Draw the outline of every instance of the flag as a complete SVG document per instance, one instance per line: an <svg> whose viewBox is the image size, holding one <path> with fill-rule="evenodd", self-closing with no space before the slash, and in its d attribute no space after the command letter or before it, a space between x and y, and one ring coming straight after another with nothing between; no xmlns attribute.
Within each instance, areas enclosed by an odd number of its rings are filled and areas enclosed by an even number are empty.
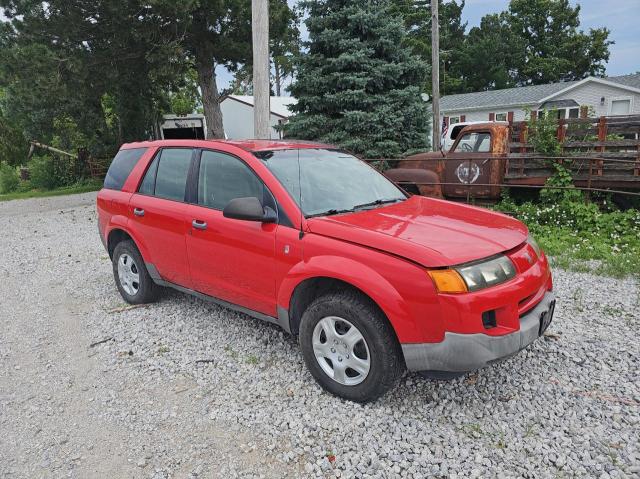
<svg viewBox="0 0 640 479"><path fill-rule="evenodd" d="M441 135L443 139L446 138L447 130L448 132L448 123L446 118L444 117L443 116L442 125L442 129L441 127L442 132Z"/></svg>

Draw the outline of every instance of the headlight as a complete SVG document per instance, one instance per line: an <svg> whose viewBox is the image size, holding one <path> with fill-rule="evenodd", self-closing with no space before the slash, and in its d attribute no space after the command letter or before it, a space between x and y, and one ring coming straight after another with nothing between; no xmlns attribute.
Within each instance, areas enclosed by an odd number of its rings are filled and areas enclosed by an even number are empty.
<svg viewBox="0 0 640 479"><path fill-rule="evenodd" d="M526 241L534 250L538 259L541 255L541 249L540 247L534 238L529 234Z"/></svg>
<svg viewBox="0 0 640 479"><path fill-rule="evenodd" d="M469 291L475 291L499 284L507 281L515 276L516 272L514 265L508 257L504 256L499 256L489 260L465 266L456 267L451 269L437 270L431 270L429 273L437 289L441 293L461 293Z"/></svg>
<svg viewBox="0 0 640 479"><path fill-rule="evenodd" d="M469 291L475 291L502 283L514 277L516 273L515 267L509 258L505 256L500 256L485 262L457 268L456 269L464 279Z"/></svg>

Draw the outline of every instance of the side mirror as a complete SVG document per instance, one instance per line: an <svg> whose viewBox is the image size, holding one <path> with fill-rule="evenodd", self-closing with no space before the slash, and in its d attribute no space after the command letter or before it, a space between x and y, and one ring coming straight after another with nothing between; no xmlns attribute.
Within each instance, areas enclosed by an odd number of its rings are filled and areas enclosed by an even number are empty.
<svg viewBox="0 0 640 479"><path fill-rule="evenodd" d="M256 221L266 223L273 223L277 221L277 214L271 207L263 207L259 199L255 197L245 197L243 198L237 198L233 199L227 204L223 210L223 216L229 218L248 221Z"/></svg>

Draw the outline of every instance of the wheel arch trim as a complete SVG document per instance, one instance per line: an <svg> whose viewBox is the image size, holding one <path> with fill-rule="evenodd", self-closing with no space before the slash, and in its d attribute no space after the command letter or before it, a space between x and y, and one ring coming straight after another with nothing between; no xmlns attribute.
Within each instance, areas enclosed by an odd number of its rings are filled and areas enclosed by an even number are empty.
<svg viewBox="0 0 640 479"><path fill-rule="evenodd" d="M106 241L106 246L110 257L112 256L113 250L110 244L110 240L113 234L117 234L117 232L121 232L129 237L135 244L145 263L153 261L145 242L141 239L127 227L127 218L123 216L114 216L108 227L105 235Z"/></svg>
<svg viewBox="0 0 640 479"><path fill-rule="evenodd" d="M414 330L416 326L411 317L410 310L402 297L392 284L375 270L364 264L349 258L327 255L313 257L310 261L297 263L289 272L280 286L277 299L279 323L287 323L285 329L295 333L297 329L296 324L299 318L294 317L295 313L291 311L292 301L298 287L310 280L321 279L337 280L350 286L360 291L374 302L388 319L398 339L402 343L401 331Z"/></svg>

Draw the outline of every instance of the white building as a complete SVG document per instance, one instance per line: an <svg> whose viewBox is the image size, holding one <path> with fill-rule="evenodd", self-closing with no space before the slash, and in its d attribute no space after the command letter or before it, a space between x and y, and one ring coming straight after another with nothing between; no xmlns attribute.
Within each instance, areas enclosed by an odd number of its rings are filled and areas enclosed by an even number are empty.
<svg viewBox="0 0 640 479"><path fill-rule="evenodd" d="M254 100L253 96L234 95L228 95L223 97L220 103L223 119L223 126L227 139L240 139L255 138L254 129ZM270 96L270 111L271 139L277 139L282 138L282 133L274 128L278 125L286 123L292 113L289 109L290 105L296 103L296 99L292 97Z"/></svg>
<svg viewBox="0 0 640 479"><path fill-rule="evenodd" d="M556 109L560 118L580 118L580 109L589 110L589 116L603 116L640 114L640 73L622 76L602 78L588 77L583 80L522 87L444 96L441 100L441 113L446 123L450 124L468 121L525 121L525 109L535 111Z"/></svg>

